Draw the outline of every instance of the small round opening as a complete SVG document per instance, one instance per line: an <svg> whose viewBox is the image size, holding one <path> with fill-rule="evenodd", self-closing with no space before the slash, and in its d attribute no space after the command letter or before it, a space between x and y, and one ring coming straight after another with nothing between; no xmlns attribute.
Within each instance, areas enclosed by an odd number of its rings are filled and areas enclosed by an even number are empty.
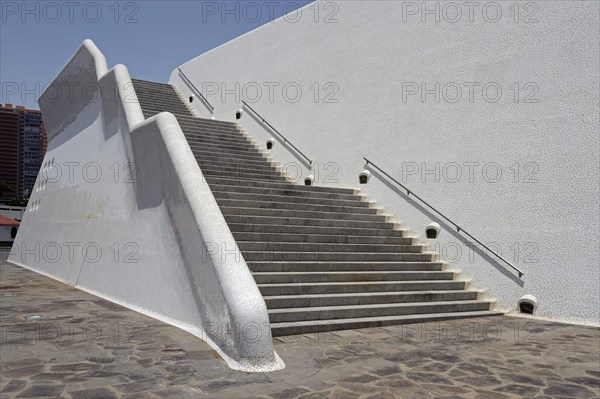
<svg viewBox="0 0 600 399"><path fill-rule="evenodd" d="M429 239L433 239L437 238L437 231L435 229L431 228L430 229L426 229L426 237Z"/></svg>
<svg viewBox="0 0 600 399"><path fill-rule="evenodd" d="M270 141L268 141L266 145L267 150L268 149L272 149L273 147L273 143Z"/></svg>
<svg viewBox="0 0 600 399"><path fill-rule="evenodd" d="M304 180L306 186L311 186L312 184L312 180L307 178L306 180L305 178L305 182Z"/></svg>
<svg viewBox="0 0 600 399"><path fill-rule="evenodd" d="M236 120L237 120L241 119L242 115L241 112L237 111L239 112L236 112Z"/></svg>
<svg viewBox="0 0 600 399"><path fill-rule="evenodd" d="M194 98L193 96L189 96L189 102L192 103Z"/></svg>
<svg viewBox="0 0 600 399"><path fill-rule="evenodd" d="M534 304L526 302L521 302L519 305L519 309L521 313L528 314L533 314L534 312Z"/></svg>
<svg viewBox="0 0 600 399"><path fill-rule="evenodd" d="M368 180L368 177L365 175L360 175L359 178L359 183L362 184L367 184Z"/></svg>

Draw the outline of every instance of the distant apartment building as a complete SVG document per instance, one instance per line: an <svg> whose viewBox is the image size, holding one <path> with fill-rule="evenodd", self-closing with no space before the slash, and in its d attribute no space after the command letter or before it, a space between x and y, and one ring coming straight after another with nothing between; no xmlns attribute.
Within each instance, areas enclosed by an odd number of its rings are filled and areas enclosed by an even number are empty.
<svg viewBox="0 0 600 399"><path fill-rule="evenodd" d="M7 183L12 189L2 193L0 200L7 200L15 198L27 198L33 189L47 146L47 139L40 111L27 109L21 106L14 107L10 104L2 104L0 108L0 183Z"/></svg>

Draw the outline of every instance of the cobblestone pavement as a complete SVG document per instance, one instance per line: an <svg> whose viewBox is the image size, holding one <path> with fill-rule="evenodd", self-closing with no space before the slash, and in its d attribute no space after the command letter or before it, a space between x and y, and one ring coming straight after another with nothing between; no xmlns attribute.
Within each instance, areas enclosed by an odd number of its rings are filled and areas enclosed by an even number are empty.
<svg viewBox="0 0 600 399"><path fill-rule="evenodd" d="M0 398L58 397L80 399L107 398L328 398L447 398L595 398L600 396L600 329L517 318L502 317L387 327L285 337L276 339L276 349L288 366L278 372L250 374L231 370L208 345L190 334L27 270L5 263L0 263L0 320L1 324L0 367Z"/></svg>

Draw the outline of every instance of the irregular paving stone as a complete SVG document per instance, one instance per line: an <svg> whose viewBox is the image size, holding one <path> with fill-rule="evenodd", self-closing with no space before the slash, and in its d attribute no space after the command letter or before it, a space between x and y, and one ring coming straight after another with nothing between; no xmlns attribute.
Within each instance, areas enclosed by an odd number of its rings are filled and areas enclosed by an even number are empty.
<svg viewBox="0 0 600 399"><path fill-rule="evenodd" d="M359 383L368 383L370 382L378 379L377 377L372 375L367 374L363 374L361 375L353 376L341 379L340 381L346 382Z"/></svg>
<svg viewBox="0 0 600 399"><path fill-rule="evenodd" d="M366 399L394 399L396 398L395 395L390 392L386 392L379 392L372 395L367 396Z"/></svg>
<svg viewBox="0 0 600 399"><path fill-rule="evenodd" d="M50 367L50 370L54 372L70 372L85 371L98 369L101 366L97 365L99 364L78 362L78 363L65 364L55 365Z"/></svg>
<svg viewBox="0 0 600 399"><path fill-rule="evenodd" d="M16 398L39 398L50 397L54 398L59 396L63 392L64 388L63 386L53 385L34 385L29 387L19 394Z"/></svg>
<svg viewBox="0 0 600 399"><path fill-rule="evenodd" d="M406 374L408 378L414 381L419 382L423 382L440 384L449 385L453 385L452 381L440 375L432 373L414 372L408 372Z"/></svg>
<svg viewBox="0 0 600 399"><path fill-rule="evenodd" d="M319 392L307 393L302 395L297 398L299 399L320 399L327 398L331 397L331 391L317 391Z"/></svg>
<svg viewBox="0 0 600 399"><path fill-rule="evenodd" d="M54 381L59 381L70 375L69 373L61 373L43 372L45 373L41 373L31 376L30 379L33 380L37 381L41 380Z"/></svg>
<svg viewBox="0 0 600 399"><path fill-rule="evenodd" d="M102 370L92 370L92 371L81 373L76 375L75 377L84 379L101 378L108 378L118 376L121 374L119 373Z"/></svg>
<svg viewBox="0 0 600 399"><path fill-rule="evenodd" d="M462 358L461 357L449 354L441 353L432 353L429 357L434 360L436 360L440 362L451 364L456 364L461 362Z"/></svg>
<svg viewBox="0 0 600 399"><path fill-rule="evenodd" d="M459 369L462 371L472 374L484 375L488 375L492 374L488 367L480 365L466 363L462 363L457 366L457 369Z"/></svg>
<svg viewBox="0 0 600 399"><path fill-rule="evenodd" d="M436 394L433 396L437 397L448 394L459 395L465 395L471 393L471 388L467 389L466 387L454 386L443 385L437 384L421 384L422 387L426 389L429 393Z"/></svg>
<svg viewBox="0 0 600 399"><path fill-rule="evenodd" d="M116 385L115 388L122 392L127 393L132 393L150 391L154 389L158 388L156 380L152 379L146 379L148 380L143 380L122 384Z"/></svg>
<svg viewBox="0 0 600 399"><path fill-rule="evenodd" d="M38 365L42 363L42 359L32 358L25 358L23 359L19 359L14 361L10 361L2 362L2 368L3 370L26 367L24 366Z"/></svg>
<svg viewBox="0 0 600 399"><path fill-rule="evenodd" d="M402 372L398 366L394 365L394 366L387 367L379 369L372 371L372 374L374 374L380 377L386 377L392 375L398 374Z"/></svg>
<svg viewBox="0 0 600 399"><path fill-rule="evenodd" d="M115 359L114 357L91 357L86 359L87 360L91 362L96 363L105 364L112 363L116 360Z"/></svg>
<svg viewBox="0 0 600 399"><path fill-rule="evenodd" d="M14 378L27 377L36 374L40 373L44 369L43 365L33 365L20 368L10 370L2 371L3 376L6 377Z"/></svg>
<svg viewBox="0 0 600 399"><path fill-rule="evenodd" d="M331 393L329 399L357 399L361 396L360 395L354 392L342 389L336 388Z"/></svg>
<svg viewBox="0 0 600 399"><path fill-rule="evenodd" d="M572 377L570 378L566 378L566 382L567 381L580 385L583 385L598 389L600 389L600 379L593 378L589 377Z"/></svg>
<svg viewBox="0 0 600 399"><path fill-rule="evenodd" d="M524 397L524 396L531 397L535 395L539 390L539 388L531 386L515 384L509 384L495 389L495 391L510 393Z"/></svg>
<svg viewBox="0 0 600 399"><path fill-rule="evenodd" d="M74 399L117 399L117 396L111 391L105 388L97 388L93 389L89 389L77 391L70 392L71 398Z"/></svg>
<svg viewBox="0 0 600 399"><path fill-rule="evenodd" d="M541 387L546 386L546 385L543 379L531 376L525 375L516 375L512 374L510 375L501 375L501 378L510 381L517 383L523 384L527 384L536 386Z"/></svg>
<svg viewBox="0 0 600 399"><path fill-rule="evenodd" d="M437 362L433 362L431 363L427 363L423 365L416 368L416 370L430 372L444 372L453 367L452 364L446 364Z"/></svg>
<svg viewBox="0 0 600 399"><path fill-rule="evenodd" d="M243 385L247 382L242 381L230 380L218 380L214 381L210 381L206 383L202 384L197 387L204 392L210 393L211 392L216 392L226 388L234 387L236 386Z"/></svg>
<svg viewBox="0 0 600 399"><path fill-rule="evenodd" d="M13 379L9 381L9 383L2 389L1 393L9 393L18 392L22 390L26 385L26 381L23 380Z"/></svg>
<svg viewBox="0 0 600 399"><path fill-rule="evenodd" d="M543 390L546 395L560 396L582 398L587 398L596 397L595 394L585 387L571 384L552 384L547 388Z"/></svg>
<svg viewBox="0 0 600 399"><path fill-rule="evenodd" d="M480 390L476 390L475 393L474 399L497 399L514 398L513 394L509 396L506 394L502 394L504 393L490 391Z"/></svg>
<svg viewBox="0 0 600 399"><path fill-rule="evenodd" d="M487 376L471 376L464 378L459 378L456 380L467 385L475 387L481 387L494 386L502 384L502 381L494 375Z"/></svg>
<svg viewBox="0 0 600 399"><path fill-rule="evenodd" d="M271 395L269 396L275 399L294 399L299 397L303 394L309 392L308 390L300 387L296 388L288 389L278 392L269 394Z"/></svg>
<svg viewBox="0 0 600 399"><path fill-rule="evenodd" d="M395 380L384 380L378 381L376 385L381 386L395 388L402 388L415 387L416 385L415 383L409 380L403 379L399 379Z"/></svg>

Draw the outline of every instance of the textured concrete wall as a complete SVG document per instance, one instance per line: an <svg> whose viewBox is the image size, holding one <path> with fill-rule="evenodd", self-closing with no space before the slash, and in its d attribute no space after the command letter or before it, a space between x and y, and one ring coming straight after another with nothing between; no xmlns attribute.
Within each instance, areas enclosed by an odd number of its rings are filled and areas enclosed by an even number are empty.
<svg viewBox="0 0 600 399"><path fill-rule="evenodd" d="M183 64L182 70L215 106L214 117L231 121L244 98L306 154L317 161L318 183L355 187L366 156L526 272L522 280L509 268L485 255L436 216L374 176L364 190L421 237L430 221L437 221L445 228L438 240L428 241L440 257L498 303L498 309L515 312L518 298L531 293L539 299L538 317L599 325L599 154L598 136L599 74L599 2L543 1L523 3L482 1L471 7L462 2L323 1L260 28ZM241 124L262 144L272 135L246 112ZM305 176L309 172L278 142L272 155L283 163L297 163ZM175 69L170 80L186 94L193 93ZM200 101L193 101L199 113L210 116ZM294 174L297 167L290 165L288 171Z"/></svg>
<svg viewBox="0 0 600 399"><path fill-rule="evenodd" d="M49 120L49 147L9 260L186 330L209 342L233 368L249 371L270 371L284 366L273 349L265 303L223 217L174 116L165 112L145 120L136 99L127 69L120 64L108 71L103 56L91 41L86 41L53 82L56 87L96 87L68 98L49 99L46 92L41 101L44 118Z"/></svg>

